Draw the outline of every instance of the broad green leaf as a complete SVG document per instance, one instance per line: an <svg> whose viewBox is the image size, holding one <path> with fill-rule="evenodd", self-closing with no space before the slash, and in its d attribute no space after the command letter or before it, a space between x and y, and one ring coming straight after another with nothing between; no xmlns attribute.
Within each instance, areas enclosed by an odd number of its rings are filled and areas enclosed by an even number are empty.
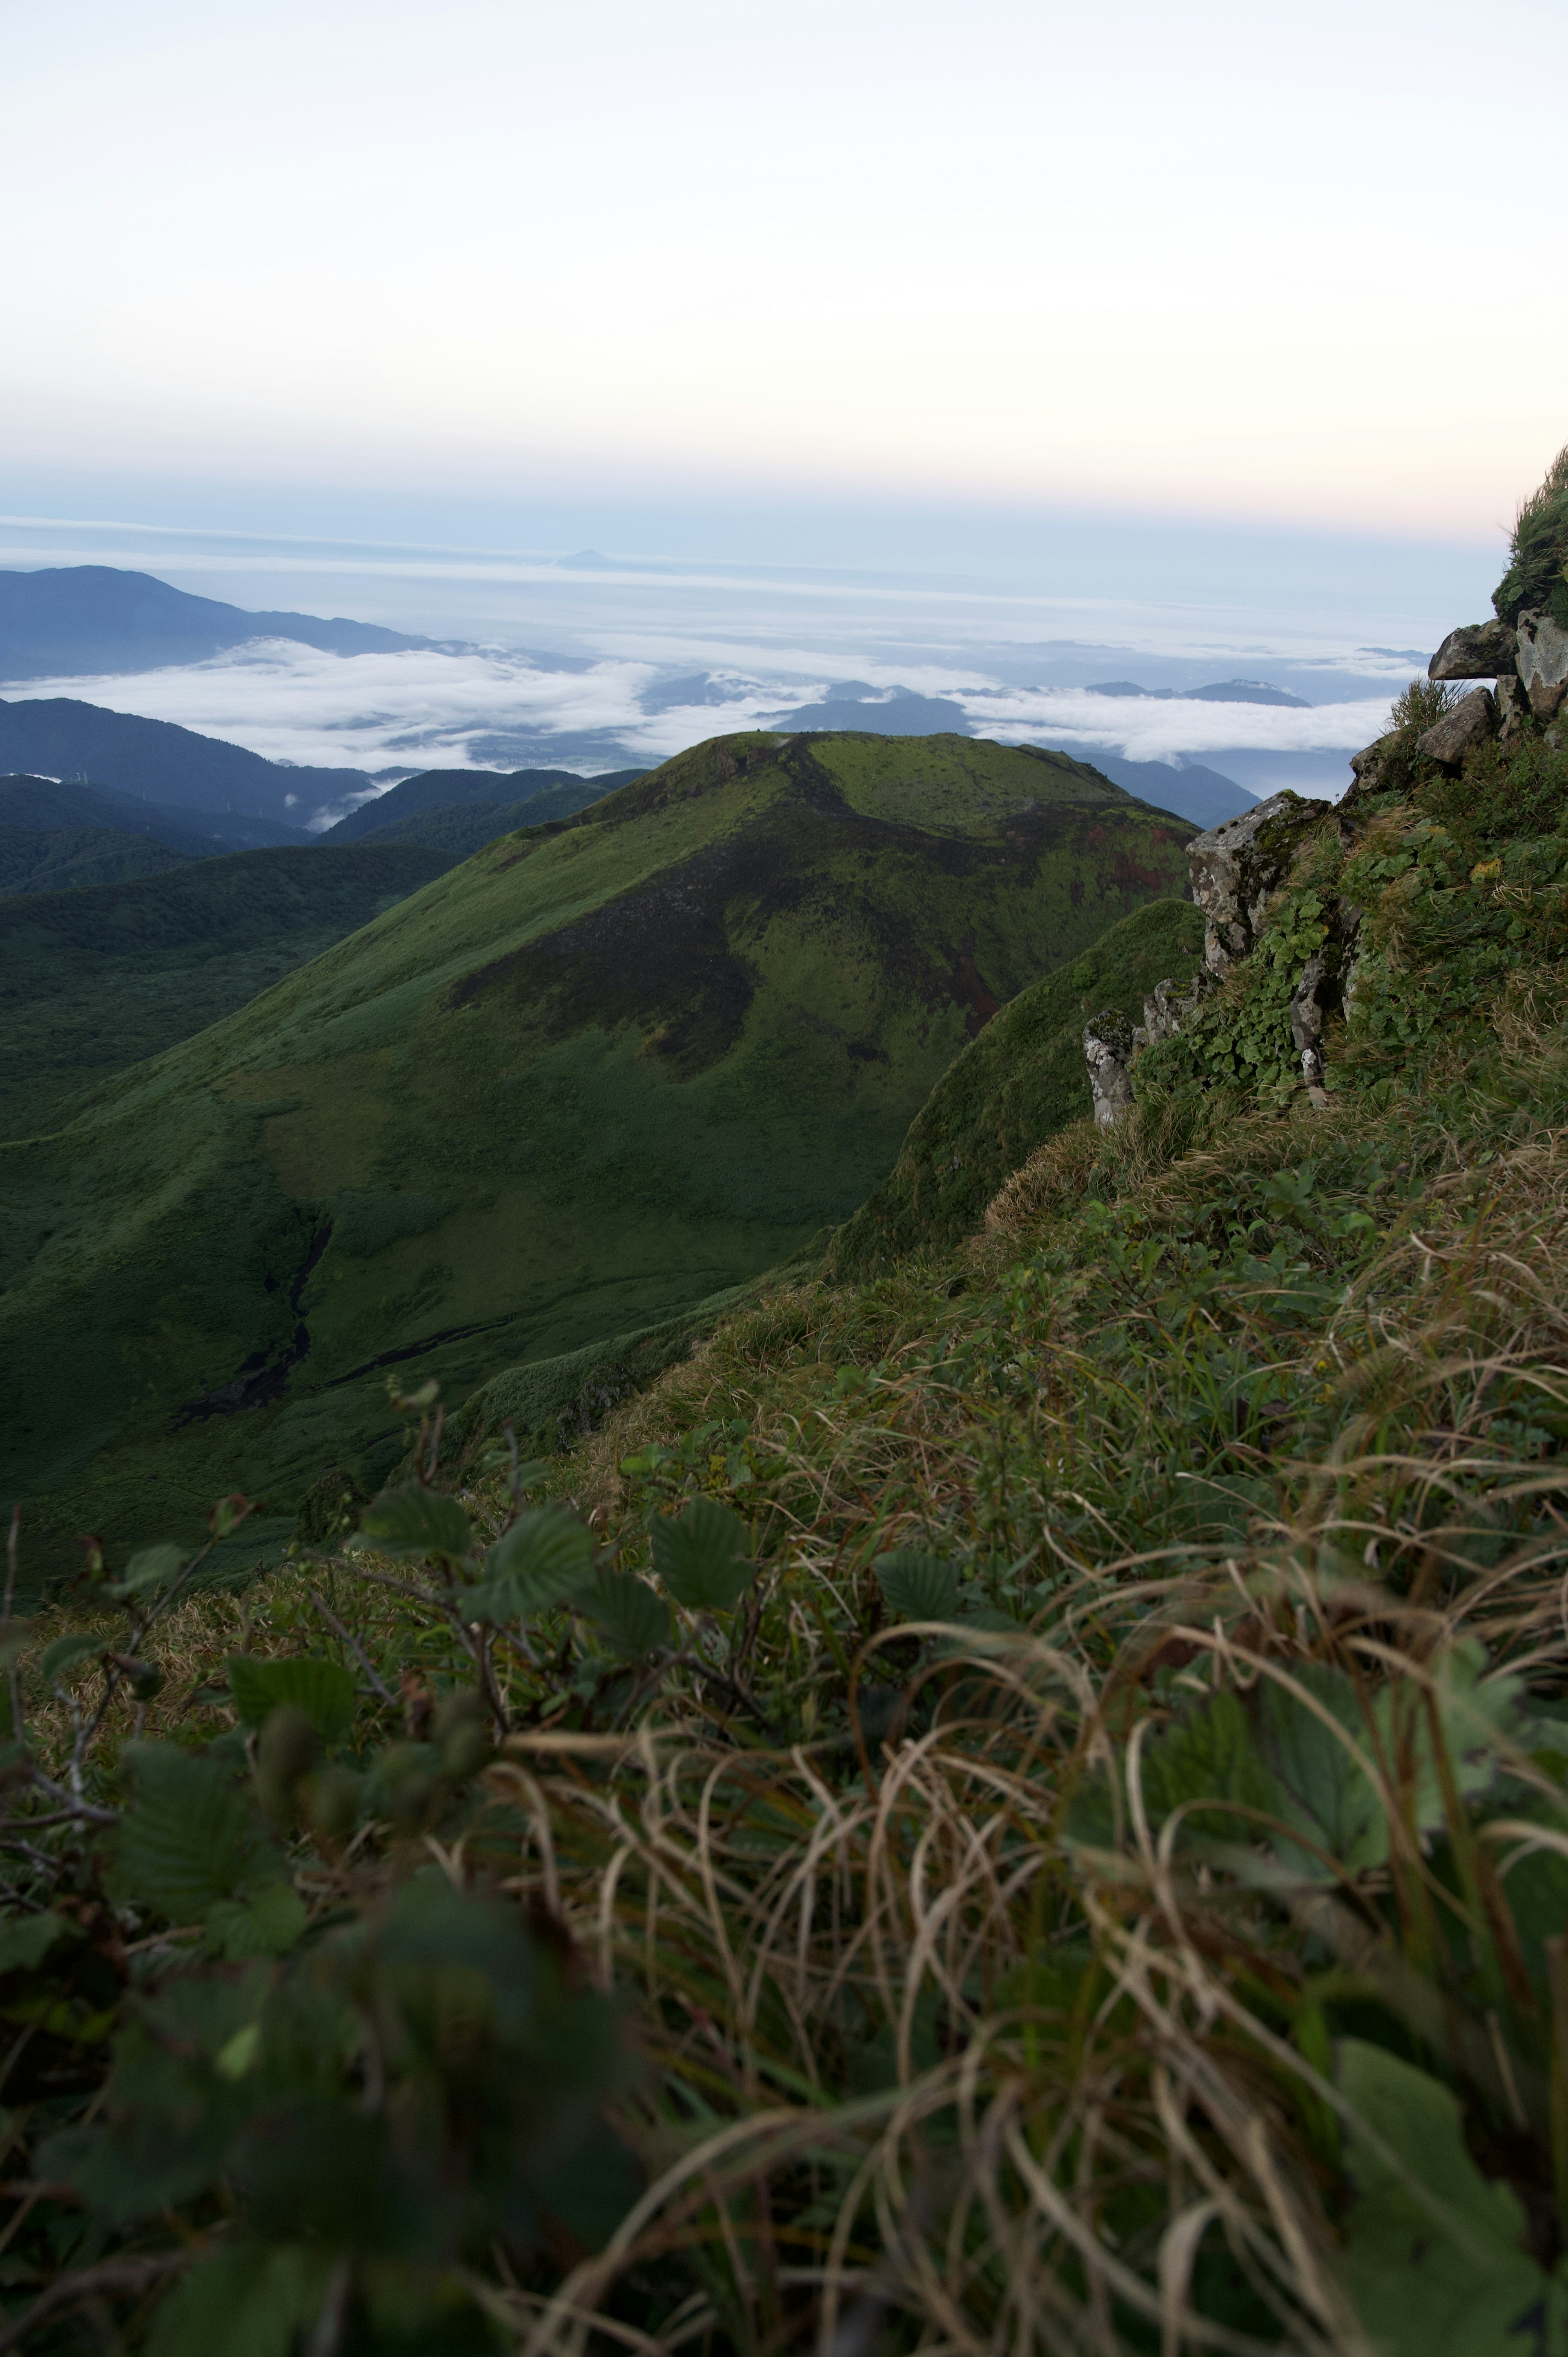
<svg viewBox="0 0 1568 2357"><path fill-rule="evenodd" d="M660 1517L653 1523L650 1534L655 1568L676 1602L690 1610L723 1610L732 1608L756 1578L755 1565L740 1559L749 1539L745 1523L729 1509L707 1497L692 1499L677 1518Z"/></svg>
<svg viewBox="0 0 1568 2357"><path fill-rule="evenodd" d="M153 2323L148 2357L291 2357L305 2343L322 2309L336 2253L287 2245L274 2248L241 2244L200 2259L158 2306Z"/></svg>
<svg viewBox="0 0 1568 2357"><path fill-rule="evenodd" d="M123 1821L117 1836L121 1867L134 1895L177 1922L203 1921L215 1906L278 1875L277 1853L267 1841L243 1794L219 1761L195 1758L170 1746L141 1745L132 1749L135 1803Z"/></svg>
<svg viewBox="0 0 1568 2357"><path fill-rule="evenodd" d="M183 1551L173 1544L163 1544L138 1551L130 1560L119 1582L107 1591L119 1599L150 1596L170 1586L177 1578L186 1560Z"/></svg>
<svg viewBox="0 0 1568 2357"><path fill-rule="evenodd" d="M361 1534L380 1552L395 1556L439 1559L455 1565L463 1562L472 1552L474 1541L468 1520L454 1498L415 1487L383 1491L361 1517Z"/></svg>
<svg viewBox="0 0 1568 2357"><path fill-rule="evenodd" d="M582 1588L593 1575L593 1538L586 1527L564 1508L549 1506L525 1512L512 1527L488 1549L481 1585L464 1595L463 1607L470 1620L517 1620L567 1600Z"/></svg>
<svg viewBox="0 0 1568 2357"><path fill-rule="evenodd" d="M1275 1781L1255 1749L1244 1710L1235 1695L1223 1690L1144 1745L1142 1760L1143 1792L1151 1823L1157 1826L1178 1806L1197 1801L1231 1802L1250 1809L1278 1814L1279 1796ZM1249 1821L1230 1809L1189 1808L1182 1822L1184 1832L1235 1842L1250 1837Z"/></svg>
<svg viewBox="0 0 1568 2357"><path fill-rule="evenodd" d="M1314 1851L1325 1852L1352 1875L1384 1862L1389 1849L1388 1816L1380 1792L1352 1751L1352 1743L1368 1762L1375 1762L1374 1736L1348 1676L1326 1664L1293 1664L1293 1675L1347 1732L1343 1738L1305 1702L1271 1679L1260 1680L1258 1732L1260 1750L1278 1787L1272 1812L1315 1846L1313 1851L1278 1833L1268 1836L1283 1863L1307 1880L1332 1881L1335 1873Z"/></svg>
<svg viewBox="0 0 1568 2357"><path fill-rule="evenodd" d="M46 1684L50 1685L69 1670L90 1658L101 1655L104 1649L103 1638L76 1634L64 1636L54 1641L45 1651L40 1666L40 1673Z"/></svg>
<svg viewBox="0 0 1568 2357"><path fill-rule="evenodd" d="M262 1658L240 1654L228 1659L231 1693L238 1716L249 1726L260 1728L276 1707L287 1705L298 1710L324 1742L342 1742L352 1726L358 1692L353 1675L340 1664L316 1658Z"/></svg>
<svg viewBox="0 0 1568 2357"><path fill-rule="evenodd" d="M602 1571L578 1598L582 1609L595 1623L611 1650L628 1658L644 1657L671 1643L671 1615L666 1602L643 1580L633 1574Z"/></svg>
<svg viewBox="0 0 1568 2357"><path fill-rule="evenodd" d="M1520 1705L1522 1682L1515 1676L1487 1677L1487 1655L1479 1641L1469 1639L1436 1657L1428 1666L1434 1682L1436 1710L1455 1784L1462 1796L1471 1799L1485 1790L1496 1775L1509 1736L1524 1740L1526 1730ZM1430 1709L1424 1693L1413 1679L1395 1679L1379 1692L1374 1710L1375 1724L1391 1762L1413 1762L1415 1821L1422 1830L1438 1830L1445 1822L1442 1776L1433 1752Z"/></svg>
<svg viewBox="0 0 1568 2357"><path fill-rule="evenodd" d="M79 1939L81 1935L80 1925L50 1910L35 1915L11 1918L0 1923L0 1974L36 1967L61 1941Z"/></svg>
<svg viewBox="0 0 1568 2357"><path fill-rule="evenodd" d="M879 1587L889 1608L903 1618L917 1621L951 1622L958 1617L959 1571L954 1565L916 1549L901 1548L878 1555L875 1566Z"/></svg>
<svg viewBox="0 0 1568 2357"><path fill-rule="evenodd" d="M306 1906L291 1884L279 1876L262 1883L246 1899L219 1900L206 1911L209 1945L231 1962L284 1955L297 1943L308 1921Z"/></svg>
<svg viewBox="0 0 1568 2357"><path fill-rule="evenodd" d="M1347 2131L1346 2169L1357 2198L1347 2220L1343 2267L1348 2289L1369 2334L1388 2357L1518 2357L1520 2350L1560 2348L1568 2327L1568 2289L1529 2255L1524 2212L1506 2184L1486 2181L1466 2147L1461 2105L1444 2085L1369 2042L1346 2039L1339 2049L1338 2083L1363 2122L1391 2150L1399 2167L1390 2167L1365 2133Z"/></svg>

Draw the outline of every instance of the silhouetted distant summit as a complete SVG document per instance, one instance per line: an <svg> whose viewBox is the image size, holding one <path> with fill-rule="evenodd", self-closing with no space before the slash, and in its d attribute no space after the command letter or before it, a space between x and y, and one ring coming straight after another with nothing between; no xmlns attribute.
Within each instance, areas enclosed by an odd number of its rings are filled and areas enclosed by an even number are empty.
<svg viewBox="0 0 1568 2357"><path fill-rule="evenodd" d="M247 609L186 593L145 573L97 565L0 572L0 682L130 672L197 662L259 638L278 638L342 655L431 648L435 641L344 619Z"/></svg>

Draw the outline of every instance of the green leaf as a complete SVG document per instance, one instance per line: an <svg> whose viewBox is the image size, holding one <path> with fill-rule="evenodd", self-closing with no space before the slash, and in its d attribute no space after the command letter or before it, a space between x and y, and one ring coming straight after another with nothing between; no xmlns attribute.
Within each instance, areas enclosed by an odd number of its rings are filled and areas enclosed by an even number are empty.
<svg viewBox="0 0 1568 2357"><path fill-rule="evenodd" d="M261 1884L246 1900L220 1900L207 1910L206 1918L209 1947L231 1962L285 1955L298 1941L306 1927L307 1911L296 1890L280 1875Z"/></svg>
<svg viewBox="0 0 1568 2357"><path fill-rule="evenodd" d="M581 1608L594 1622L612 1651L629 1658L644 1656L670 1644L672 1632L669 1607L646 1582L633 1574L602 1571L579 1598Z"/></svg>
<svg viewBox="0 0 1568 2357"><path fill-rule="evenodd" d="M1143 1755L1143 1791L1151 1823L1160 1824L1177 1806L1196 1801L1230 1802L1268 1813L1279 1813L1279 1788L1255 1749L1244 1710L1235 1695L1224 1690L1189 1712L1145 1747ZM1235 1842L1248 1839L1251 1830L1248 1819L1229 1809L1188 1809L1181 1823L1183 1832Z"/></svg>
<svg viewBox="0 0 1568 2357"><path fill-rule="evenodd" d="M651 1525L651 1545L656 1570L676 1602L690 1610L723 1610L732 1608L756 1578L755 1566L739 1559L749 1539L745 1523L729 1509L707 1497L693 1499L677 1518L660 1517Z"/></svg>
<svg viewBox="0 0 1568 2357"><path fill-rule="evenodd" d="M1357 2198L1347 2220L1343 2267L1348 2288L1368 2333L1390 2357L1518 2357L1521 2348L1559 2348L1568 2329L1568 2294L1559 2276L1549 2276L1528 2253L1524 2212L1507 2185L1486 2181L1465 2145L1461 2104L1443 2084L1377 2046L1348 2038L1339 2048L1338 2083L1363 2122L1391 2150L1398 2166L1391 2167L1365 2132L1348 2131L1344 2159Z"/></svg>
<svg viewBox="0 0 1568 2357"><path fill-rule="evenodd" d="M454 1565L469 1557L475 1542L469 1522L454 1498L418 1487L381 1491L361 1519L361 1533L380 1552L397 1557L435 1558Z"/></svg>
<svg viewBox="0 0 1568 2357"><path fill-rule="evenodd" d="M917 1549L902 1548L878 1555L874 1568L887 1607L904 1618L915 1621L951 1622L958 1616L959 1574L956 1566Z"/></svg>
<svg viewBox="0 0 1568 2357"><path fill-rule="evenodd" d="M148 2357L292 2357L321 2314L336 2253L286 2245L273 2249L241 2243L201 2259L159 2305L153 2324Z"/></svg>
<svg viewBox="0 0 1568 2357"><path fill-rule="evenodd" d="M571 1598L591 1579L593 1565L593 1538L587 1528L567 1511L555 1505L527 1511L487 1552L482 1585L465 1593L461 1606L469 1619L504 1621L522 1619Z"/></svg>
<svg viewBox="0 0 1568 2357"><path fill-rule="evenodd" d="M353 1675L342 1665L321 1659L293 1657L261 1659L247 1654L229 1658L230 1689L234 1706L244 1724L260 1728L276 1707L289 1705L300 1712L325 1743L341 1743L352 1726L358 1692Z"/></svg>
<svg viewBox="0 0 1568 2357"><path fill-rule="evenodd" d="M146 1745L132 1748L135 1803L119 1827L118 1846L121 1867L134 1894L176 1922L205 1921L210 1910L240 1891L277 1877L280 1863L241 1790L218 1760L195 1758L170 1746Z"/></svg>
<svg viewBox="0 0 1568 2357"><path fill-rule="evenodd" d="M36 1967L62 1941L81 1938L80 1925L50 1910L28 1917L13 1917L0 1923L0 1974Z"/></svg>
<svg viewBox="0 0 1568 2357"><path fill-rule="evenodd" d="M186 1560L184 1551L171 1544L163 1544L138 1551L130 1560L120 1581L112 1586L108 1592L118 1599L151 1595L171 1585L177 1578Z"/></svg>
<svg viewBox="0 0 1568 2357"><path fill-rule="evenodd" d="M1389 1821L1379 1789L1351 1753L1353 1742L1365 1759L1373 1759L1373 1733L1348 1675L1327 1665L1304 1663L1294 1666L1293 1675L1346 1731L1347 1741L1303 1700L1271 1679L1260 1681L1259 1744L1277 1787L1272 1812L1304 1835L1313 1850L1275 1833L1267 1835L1283 1863L1307 1880L1327 1882L1336 1878L1333 1866L1314 1853L1322 1851L1353 1875L1384 1862L1389 1853Z"/></svg>
<svg viewBox="0 0 1568 2357"><path fill-rule="evenodd" d="M89 1658L101 1655L104 1649L103 1638L77 1634L63 1636L55 1640L45 1651L39 1670L46 1684L51 1685L70 1669Z"/></svg>

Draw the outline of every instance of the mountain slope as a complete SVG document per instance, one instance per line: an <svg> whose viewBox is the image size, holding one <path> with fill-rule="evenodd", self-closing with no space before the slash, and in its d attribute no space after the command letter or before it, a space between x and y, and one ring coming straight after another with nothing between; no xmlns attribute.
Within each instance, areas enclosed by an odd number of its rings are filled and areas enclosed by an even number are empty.
<svg viewBox="0 0 1568 2357"><path fill-rule="evenodd" d="M538 822L565 817L646 772L646 769L628 769L590 778L568 770L522 770L510 772L463 769L427 771L404 779L374 800L364 803L324 833L319 840L334 843L363 839L398 828L400 840L418 839L409 834L411 823L461 808L470 812L480 806L494 810L520 809L526 802L539 801ZM513 817L509 828L536 822ZM469 848L478 849L490 836L480 836Z"/></svg>
<svg viewBox="0 0 1568 2357"><path fill-rule="evenodd" d="M328 619L286 612L252 611L179 590L143 572L93 565L0 572L0 681L135 671L196 662L258 638L280 638L342 655L430 647L434 641L339 618Z"/></svg>
<svg viewBox="0 0 1568 2357"><path fill-rule="evenodd" d="M190 856L206 857L228 851L291 844L303 847L317 840L299 828L256 814L186 809L172 811L140 796L101 786L59 782L47 777L0 776L0 824L22 828L97 828L145 837Z"/></svg>
<svg viewBox="0 0 1568 2357"><path fill-rule="evenodd" d="M244 748L166 722L114 712L75 698L0 699L0 771L33 772L61 779L81 779L177 808L255 812L284 822L302 823L312 807L368 789L372 781L360 771L274 763Z"/></svg>
<svg viewBox="0 0 1568 2357"><path fill-rule="evenodd" d="M81 1092L207 1028L443 872L451 860L427 848L372 845L267 849L188 860L145 842L145 853L171 861L175 872L29 895L0 905L0 1138L36 1134L55 1125L62 1106ZM0 828L0 846L14 831Z"/></svg>
<svg viewBox="0 0 1568 2357"><path fill-rule="evenodd" d="M0 897L118 883L167 872L199 856L175 850L148 837L100 827L27 828L0 823Z"/></svg>
<svg viewBox="0 0 1568 2357"><path fill-rule="evenodd" d="M923 741L853 737L714 739L547 832L502 838L218 1026L113 1082L69 1130L0 1149L11 1279L0 1332L31 1380L6 1437L11 1484L56 1496L43 1520L109 1528L144 1514L150 1470L166 1515L188 1523L216 1469L285 1502L334 1458L373 1473L402 1426L385 1406L384 1372L439 1377L453 1398L505 1364L554 1355L682 1309L788 1255L825 1222L843 1219L893 1162L907 1125L957 1051L1016 990L1079 953L1127 910L1184 888L1186 830L1068 759L948 737Z"/></svg>
<svg viewBox="0 0 1568 2357"><path fill-rule="evenodd" d="M1036 1146L1089 1111L1082 1036L1085 1017L1112 1006L1133 1022L1141 1021L1144 999L1163 978L1186 979L1203 949L1202 913L1188 901L1153 901L1122 919L1066 968L1020 992L961 1054L914 1118L894 1168L831 1241L827 1263L834 1275L865 1279L914 1253L943 1253L977 1228L987 1204Z"/></svg>

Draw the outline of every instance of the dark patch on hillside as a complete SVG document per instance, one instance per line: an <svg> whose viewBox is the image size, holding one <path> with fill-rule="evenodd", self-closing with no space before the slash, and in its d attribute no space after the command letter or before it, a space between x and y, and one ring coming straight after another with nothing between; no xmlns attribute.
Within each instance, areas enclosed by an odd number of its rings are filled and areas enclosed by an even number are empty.
<svg viewBox="0 0 1568 2357"><path fill-rule="evenodd" d="M756 746L720 739L613 799L655 807L677 794L710 791L749 765L784 769L789 787L748 825L579 920L469 972L453 985L448 1003L456 1010L501 990L544 1038L559 1038L596 1022L607 1029L635 1021L650 1032L649 1048L684 1080L707 1069L739 1040L756 986L756 968L744 945L773 920L811 907L824 922L854 923L869 941L890 982L930 1010L959 1003L973 1038L1009 993L976 969L972 942L957 956L930 954L908 921L922 876L1028 883L1045 860L1078 849L1098 900L1119 899L1124 908L1172 888L1173 873L1148 865L1090 806L1043 802L1009 814L998 842L943 832L858 813L813 755L809 739ZM1156 827L1147 847L1180 848L1179 834ZM1071 882L1075 907L1086 897L1083 868ZM1118 817L1136 808L1117 792ZM576 823L605 823L597 810Z"/></svg>

